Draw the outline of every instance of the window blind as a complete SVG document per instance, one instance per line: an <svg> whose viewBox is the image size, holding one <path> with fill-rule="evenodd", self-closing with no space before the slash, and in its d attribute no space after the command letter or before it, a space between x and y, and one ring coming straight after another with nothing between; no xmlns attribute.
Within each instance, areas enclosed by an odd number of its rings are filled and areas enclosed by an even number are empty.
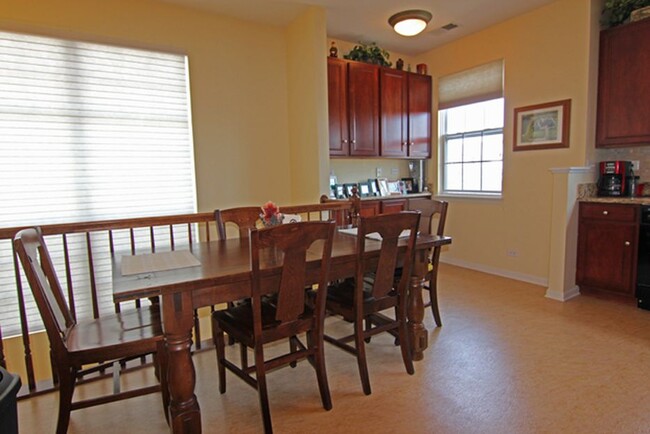
<svg viewBox="0 0 650 434"><path fill-rule="evenodd" d="M5 32L0 32L0 205L0 227L45 224L196 212L196 201L187 57L183 55ZM5 336L20 333L10 244L3 242L0 246L0 318ZM77 305L78 315L82 317L87 308L81 300ZM110 292L110 272L102 285ZM28 307L31 324L32 315L39 316L33 307ZM109 292L100 296L110 301Z"/></svg>
<svg viewBox="0 0 650 434"><path fill-rule="evenodd" d="M456 73L450 75L444 76L439 79L439 110L503 97L503 60L498 60Z"/></svg>

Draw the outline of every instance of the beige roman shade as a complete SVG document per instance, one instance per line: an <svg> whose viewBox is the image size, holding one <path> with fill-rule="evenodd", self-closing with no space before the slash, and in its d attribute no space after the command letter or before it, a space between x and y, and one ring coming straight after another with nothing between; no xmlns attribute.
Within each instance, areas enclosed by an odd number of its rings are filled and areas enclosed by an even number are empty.
<svg viewBox="0 0 650 434"><path fill-rule="evenodd" d="M503 60L501 59L456 73L441 77L439 80L439 109L441 110L459 106L488 100L503 97Z"/></svg>

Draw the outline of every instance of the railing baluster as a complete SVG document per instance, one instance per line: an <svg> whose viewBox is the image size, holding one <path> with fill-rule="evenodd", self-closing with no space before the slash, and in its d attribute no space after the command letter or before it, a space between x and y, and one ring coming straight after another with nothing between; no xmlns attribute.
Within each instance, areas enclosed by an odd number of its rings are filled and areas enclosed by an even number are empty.
<svg viewBox="0 0 650 434"><path fill-rule="evenodd" d="M150 226L150 233L151 251L153 253L155 253L156 249L155 244L154 226Z"/></svg>
<svg viewBox="0 0 650 434"><path fill-rule="evenodd" d="M99 318L99 310L97 288L95 276L94 265L90 232L86 232L86 236L87 252L88 258L89 276L91 288L91 292L93 313L93 318Z"/></svg>
<svg viewBox="0 0 650 434"><path fill-rule="evenodd" d="M169 226L170 236L171 251L175 250L175 241L174 237L173 224L170 224Z"/></svg>
<svg viewBox="0 0 650 434"><path fill-rule="evenodd" d="M75 320L77 319L76 312L76 308L74 296L72 277L71 267L68 247L67 238L67 234L63 233L62 236L64 257L66 278L67 283L68 297L68 302L70 310L72 315Z"/></svg>
<svg viewBox="0 0 650 434"><path fill-rule="evenodd" d="M114 241L113 234L113 230L109 229L107 232L108 237L109 241L109 251L112 259L115 255ZM120 303L114 303L114 308L116 313L120 313L121 312L121 308Z"/></svg>
<svg viewBox="0 0 650 434"><path fill-rule="evenodd" d="M188 240L190 248L193 244L192 237L192 224L190 223L187 224L188 232Z"/></svg>
<svg viewBox="0 0 650 434"><path fill-rule="evenodd" d="M24 351L25 369L26 367L28 387L30 391L34 391L36 388L36 383L31 352L28 322L26 312L20 271L18 262L18 258L13 243L12 246L12 250L17 292L19 312L20 316L21 328Z"/></svg>

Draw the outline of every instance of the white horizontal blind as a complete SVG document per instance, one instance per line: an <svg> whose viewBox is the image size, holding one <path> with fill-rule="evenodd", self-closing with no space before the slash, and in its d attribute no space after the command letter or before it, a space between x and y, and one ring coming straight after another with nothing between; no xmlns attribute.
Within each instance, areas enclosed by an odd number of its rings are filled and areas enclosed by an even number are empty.
<svg viewBox="0 0 650 434"><path fill-rule="evenodd" d="M196 212L196 204L187 61L187 56L42 37L0 32L0 227L8 227ZM5 336L19 332L14 278L11 265L12 257L7 243L0 244L0 321ZM106 273L106 280L100 286L110 291L110 273ZM88 313L82 301L78 315L84 318ZM109 292L100 296L110 302Z"/></svg>
<svg viewBox="0 0 650 434"><path fill-rule="evenodd" d="M503 97L503 60L498 60L456 73L442 77L439 79L439 110L499 98Z"/></svg>

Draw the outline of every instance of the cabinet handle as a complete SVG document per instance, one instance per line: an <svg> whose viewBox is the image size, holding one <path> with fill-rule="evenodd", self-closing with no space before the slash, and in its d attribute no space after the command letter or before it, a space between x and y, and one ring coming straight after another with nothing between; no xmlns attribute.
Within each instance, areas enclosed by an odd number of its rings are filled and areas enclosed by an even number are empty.
<svg viewBox="0 0 650 434"><path fill-rule="evenodd" d="M402 152L404 150L404 146L405 146L409 143L405 142L402 142L401 144L401 148Z"/></svg>
<svg viewBox="0 0 650 434"><path fill-rule="evenodd" d="M625 243L625 246L630 246L630 242L629 241L625 241L624 245Z"/></svg>
<svg viewBox="0 0 650 434"><path fill-rule="evenodd" d="M603 210L603 215L608 215L608 211L606 209L604 212Z"/></svg>

